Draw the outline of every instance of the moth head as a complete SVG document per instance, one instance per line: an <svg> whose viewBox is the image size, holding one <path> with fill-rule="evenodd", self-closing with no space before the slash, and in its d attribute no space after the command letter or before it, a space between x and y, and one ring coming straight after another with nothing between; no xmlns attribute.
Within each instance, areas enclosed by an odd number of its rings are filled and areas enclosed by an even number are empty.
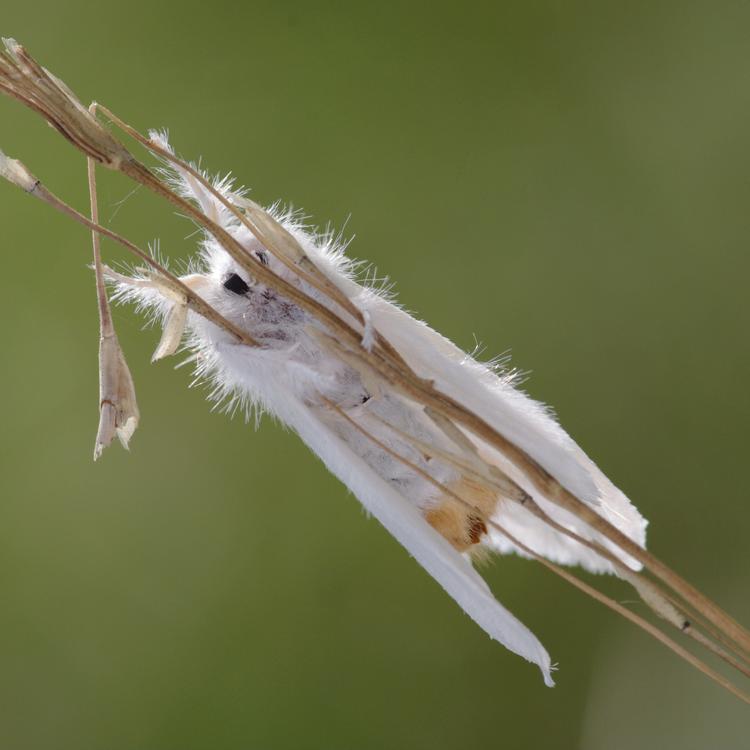
<svg viewBox="0 0 750 750"><path fill-rule="evenodd" d="M182 281L230 323L265 345L273 347L288 344L297 339L299 333L298 328L304 316L300 309L257 278L253 273L254 267L267 268L287 281L291 275L284 265L274 257L253 238L241 243L250 257L250 262L241 265L222 249L214 246L203 248L201 268L203 272L182 277ZM203 332L213 339L222 337L222 332L213 332L202 327ZM192 315L190 325L194 322L200 326Z"/></svg>
<svg viewBox="0 0 750 750"><path fill-rule="evenodd" d="M219 282L223 290L238 297L250 295L258 291L259 286L252 276L243 268L241 268L227 256L227 260L219 265L211 275ZM252 251L252 255L264 266L269 265L268 253L264 250L260 249Z"/></svg>

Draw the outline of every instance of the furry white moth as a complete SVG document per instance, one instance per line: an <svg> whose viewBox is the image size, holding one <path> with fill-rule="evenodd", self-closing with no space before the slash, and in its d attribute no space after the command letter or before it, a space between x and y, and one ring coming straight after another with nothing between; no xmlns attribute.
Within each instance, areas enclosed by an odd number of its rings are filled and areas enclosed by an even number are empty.
<svg viewBox="0 0 750 750"><path fill-rule="evenodd" d="M341 245L329 235L315 235L282 210L261 208L225 179L213 180L175 156L163 133L152 132L145 139L102 106L87 111L65 85L40 66L16 42L8 41L0 60L0 89L35 109L90 159L92 187L94 162L119 171L174 203L204 232L190 274L176 278L148 254L98 224L95 199L89 220L51 194L23 165L0 154L0 175L135 253L148 266L127 277L102 267L96 240L94 256L100 297L102 393L97 455L117 434L126 445L139 419L132 381L112 328L102 278L107 274L119 301L131 302L164 326L154 360L173 353L182 345L191 353L198 378L211 383L211 398L269 412L293 429L339 479L487 634L540 668L547 686L552 684L550 657L535 636L497 601L472 563L480 552L513 553L536 559L634 622L745 701L747 696L649 623L557 566L575 564L595 573L612 573L629 582L660 617L749 675L750 635L726 614L644 549L646 520L556 422L547 409L517 389L513 376L476 361L379 291L359 283ZM161 172L150 171L98 122L96 110L163 159Z"/></svg>
<svg viewBox="0 0 750 750"><path fill-rule="evenodd" d="M325 340L322 329L308 313L250 275L234 261L210 233L205 232L193 273L181 279L224 316L258 340L259 347L239 346L224 330L191 311L186 318L187 346L194 354L198 376L213 383L213 399L229 399L270 412L292 428L329 468L491 637L540 667L548 685L552 684L549 655L531 632L497 602L471 562L471 553L480 549L527 554L487 522L496 519L527 547L558 563L579 564L594 572L612 572L612 563L538 519L529 510L477 485L468 473L439 455L459 452L468 461L478 457L511 478L561 524L589 539L602 541L585 525L536 492L522 471L488 445L462 432L454 437L422 407L341 357ZM646 522L626 498L596 468L544 408L514 387L513 379L482 365L377 291L357 283L342 249L331 239L310 234L287 213L270 214L299 244L308 259L365 315L367 329L381 333L418 375L480 414L639 545L644 543ZM177 167L172 174L173 188L208 215L271 271L326 303L324 295L300 282L236 217L185 171ZM167 324L176 304L144 277L133 283L118 276L116 298L134 302ZM474 512L440 490L439 484L471 495L478 509ZM213 187L236 205L242 200L225 180L217 180ZM152 132L151 141L167 150L165 137ZM404 456L412 466L393 457ZM624 556L626 564L641 566Z"/></svg>
<svg viewBox="0 0 750 750"><path fill-rule="evenodd" d="M322 329L307 312L250 275L233 260L211 234L205 232L193 273L181 279L226 318L253 335L259 347L239 346L225 331L190 311L186 317L187 346L194 354L198 376L213 383L213 399L229 399L270 412L295 430L332 471L490 636L540 667L550 686L550 657L536 638L494 598L471 562L471 553L479 549L526 554L504 535L486 524L488 519L497 520L528 547L559 563L579 564L595 572L612 572L612 563L545 524L524 507L481 489L464 470L439 456L460 451L468 461L480 456L531 494L535 491L520 469L484 443L462 432L452 437L425 409L344 359L325 340ZM383 335L416 373L482 415L555 476L562 477L576 493L641 546L644 542L646 522L622 493L609 482L544 409L514 387L512 377L499 375L463 352L374 289L357 284L341 248L329 238L312 235L285 213L273 217L291 234L315 266L365 315L368 328ZM271 271L326 303L322 294L299 281L229 210L179 167L173 174L173 187L214 220ZM116 297L135 303L168 325L177 304L144 276L133 282L118 276ZM537 501L554 520L587 538L598 539L594 532L538 494ZM464 491L473 497L478 508L474 513L443 492L437 484ZM225 180L217 180L213 187L235 204L239 197ZM165 137L152 133L151 141L166 149ZM403 436L413 436L425 449ZM404 456L413 467L393 457Z"/></svg>

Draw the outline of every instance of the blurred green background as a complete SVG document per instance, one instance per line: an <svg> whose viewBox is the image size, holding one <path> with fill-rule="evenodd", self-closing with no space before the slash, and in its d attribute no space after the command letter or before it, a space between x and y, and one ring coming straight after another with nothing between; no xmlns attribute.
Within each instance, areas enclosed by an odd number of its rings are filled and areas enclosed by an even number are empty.
<svg viewBox="0 0 750 750"><path fill-rule="evenodd" d="M261 203L284 199L356 237L350 251L395 280L402 302L467 349L480 339L488 356L512 348L515 365L533 372L526 389L555 407L565 427L651 520L650 547L745 622L750 622L747 488L750 351L747 340L750 215L750 5L730 2L270 3L41 2L3 6L1 32L16 37L86 100L98 99L138 128L169 126L177 150L217 171L233 171ZM136 381L143 420L129 454L114 446L96 466L91 459L97 414L95 302L87 233L9 186L0 186L3 256L0 302L3 323L0 537L0 747L101 749L378 748L746 748L748 710L645 636L530 562L503 557L485 570L501 600L539 635L560 667L556 689L545 689L537 670L490 641L290 434L266 419L259 430L211 412L186 370L148 363L158 335L127 309L116 310L116 323ZM21 105L0 100L0 145L77 206L87 206L84 161ZM142 244L159 237L167 255L186 259L194 248L193 228L153 198L113 176L103 176L100 201L105 222ZM606 590L627 601L629 592L607 580ZM110 261L125 256L107 243Z"/></svg>

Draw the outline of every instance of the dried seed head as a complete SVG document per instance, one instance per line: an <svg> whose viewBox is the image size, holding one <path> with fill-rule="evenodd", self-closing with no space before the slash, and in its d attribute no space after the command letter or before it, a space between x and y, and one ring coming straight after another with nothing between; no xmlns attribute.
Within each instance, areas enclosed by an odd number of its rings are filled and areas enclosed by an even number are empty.
<svg viewBox="0 0 750 750"><path fill-rule="evenodd" d="M0 51L0 90L16 98L41 115L68 140L96 161L115 170L124 162L134 160L131 155L94 117L67 86L35 61L22 46L12 39L2 39L6 51Z"/></svg>
<svg viewBox="0 0 750 750"><path fill-rule="evenodd" d="M116 435L125 449L139 422L139 414L133 380L116 336L113 334L101 337L99 353L100 379L100 419L95 443L94 460L98 459L104 448L110 445Z"/></svg>

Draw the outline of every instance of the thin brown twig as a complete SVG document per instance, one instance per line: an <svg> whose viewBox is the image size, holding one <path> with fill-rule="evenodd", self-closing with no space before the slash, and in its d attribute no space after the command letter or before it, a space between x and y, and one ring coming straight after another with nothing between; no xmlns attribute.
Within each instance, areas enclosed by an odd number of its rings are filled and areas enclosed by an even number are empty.
<svg viewBox="0 0 750 750"><path fill-rule="evenodd" d="M173 290L183 296L192 310L232 335L238 343L255 347L260 345L255 339L223 316L210 305L198 294L154 259L146 252L125 238L111 230L91 220L63 201L43 185L40 180L36 181L29 193L98 234L108 237L124 247L142 260L159 274Z"/></svg>

